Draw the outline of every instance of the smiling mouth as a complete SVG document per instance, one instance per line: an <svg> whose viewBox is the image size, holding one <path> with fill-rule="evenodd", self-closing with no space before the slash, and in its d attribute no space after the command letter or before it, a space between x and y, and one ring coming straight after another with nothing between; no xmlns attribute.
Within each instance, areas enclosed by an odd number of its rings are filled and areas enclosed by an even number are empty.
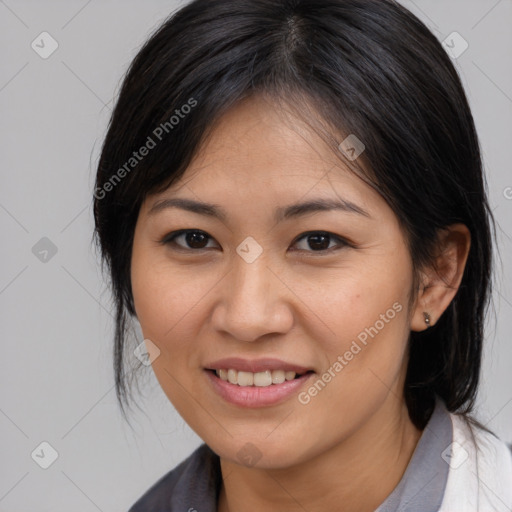
<svg viewBox="0 0 512 512"><path fill-rule="evenodd" d="M209 369L210 372L220 379L231 384L240 386L241 387L267 387L282 384L287 381L290 381L298 379L307 374L313 373L312 370L300 373L300 374L294 371L274 370L267 370L259 372L238 371L230 368L231 369Z"/></svg>

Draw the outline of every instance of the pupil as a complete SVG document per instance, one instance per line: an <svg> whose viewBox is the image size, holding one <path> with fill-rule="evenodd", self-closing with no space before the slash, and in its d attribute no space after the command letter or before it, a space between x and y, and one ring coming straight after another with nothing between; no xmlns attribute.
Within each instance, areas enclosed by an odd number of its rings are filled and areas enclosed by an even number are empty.
<svg viewBox="0 0 512 512"><path fill-rule="evenodd" d="M316 234L314 235L309 235L308 240L309 238L309 244L312 249L324 250L328 248L329 244L329 235L320 234Z"/></svg>

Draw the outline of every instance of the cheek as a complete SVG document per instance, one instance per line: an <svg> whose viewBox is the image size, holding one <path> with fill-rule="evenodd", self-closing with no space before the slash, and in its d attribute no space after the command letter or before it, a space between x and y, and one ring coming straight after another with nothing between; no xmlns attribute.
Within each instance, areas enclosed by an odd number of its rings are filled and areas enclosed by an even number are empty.
<svg viewBox="0 0 512 512"><path fill-rule="evenodd" d="M131 264L131 281L135 310L145 338L149 338L160 346L164 340L167 333L171 332L174 325L179 317L185 315L185 310L189 309L188 298L184 292L183 284L178 271L166 267L164 262L156 256L156 252L149 247L137 242L137 238L135 238Z"/></svg>
<svg viewBox="0 0 512 512"><path fill-rule="evenodd" d="M363 260L351 268L335 269L330 276L323 272L309 276L297 290L305 299L304 301L316 315L317 319L315 323L319 329L316 335L331 358L349 349L352 341L358 340L363 344L369 340L384 338L391 340L388 345L396 342L399 346L407 332L407 307L410 286L412 285L408 259L397 254L392 262L384 260L378 265L369 266Z"/></svg>
<svg viewBox="0 0 512 512"><path fill-rule="evenodd" d="M403 373L409 332L408 309L409 290L412 285L412 267L405 248L377 261L374 257L371 266L364 262L337 274L337 279L326 279L321 292L309 293L308 300L318 305L318 315L325 327L312 334L324 354L324 366L320 377L329 382L324 388L320 382L316 389L306 390L305 402L311 397L312 407L319 416L325 404L335 404L345 418L362 417L384 400L391 388L400 396L399 385ZM322 398L317 400L312 397L322 394ZM362 391L366 400L360 400Z"/></svg>
<svg viewBox="0 0 512 512"><path fill-rule="evenodd" d="M205 320L205 305L208 300L207 293L215 289L216 283L223 277L206 265L201 269L172 264L163 256L150 249L138 248L133 251L131 274L135 310L144 336L154 342L160 348L161 356L158 361L160 365L164 364L168 369L195 365L198 359L197 342L201 328Z"/></svg>
<svg viewBox="0 0 512 512"><path fill-rule="evenodd" d="M330 424L329 431L333 436L342 431L346 434L356 429L367 418L384 403L389 394L401 395L400 387L403 375L409 329L407 313L407 303L410 280L407 273L407 259L402 266L388 267L388 272L351 272L349 277L341 284L332 284L326 289L320 304L319 315L332 332L328 336L321 337L319 332L311 334L317 339L318 347L324 354L324 366L318 377L299 399L304 408L305 421L310 431L325 428L326 421Z"/></svg>
<svg viewBox="0 0 512 512"><path fill-rule="evenodd" d="M199 290L188 282L184 282L182 275L170 269L165 272L159 272L156 266L145 265L143 270L139 269L132 273L133 278L132 283L135 309L145 337L156 340L164 344L179 329L180 323L186 322L187 316L191 313L193 306L198 300Z"/></svg>

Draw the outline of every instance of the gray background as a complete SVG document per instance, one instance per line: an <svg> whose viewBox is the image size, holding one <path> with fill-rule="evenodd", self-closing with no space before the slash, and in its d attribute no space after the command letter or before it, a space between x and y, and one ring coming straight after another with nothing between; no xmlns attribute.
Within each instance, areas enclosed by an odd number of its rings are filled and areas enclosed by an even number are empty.
<svg viewBox="0 0 512 512"><path fill-rule="evenodd" d="M149 369L143 379L145 393L139 398L144 411L132 414L133 431L122 419L116 405L111 364L112 306L90 241L93 228L91 202L94 174L102 139L122 75L146 36L179 4L172 1L58 1L0 0L0 29L2 64L0 71L1 154L0 224L3 238L0 271L0 305L3 348L0 376L0 430L1 434L0 511L125 511L151 484L190 453L201 442L169 404ZM495 290L496 318L490 317L481 388L476 415L505 440L512 443L512 345L509 334L512 327L511 252L512 214L512 175L510 171L510 145L512 141L512 0L477 0L404 0L404 4L420 17L441 41L457 30L470 46L454 61L462 77L479 131L489 182L491 204L500 226L499 237L502 264L498 263L497 286ZM58 42L58 49L44 60L30 45L45 30ZM58 452L58 459L46 470L36 464L50 461L51 449L38 446L45 440ZM52 47L46 38L45 51Z"/></svg>

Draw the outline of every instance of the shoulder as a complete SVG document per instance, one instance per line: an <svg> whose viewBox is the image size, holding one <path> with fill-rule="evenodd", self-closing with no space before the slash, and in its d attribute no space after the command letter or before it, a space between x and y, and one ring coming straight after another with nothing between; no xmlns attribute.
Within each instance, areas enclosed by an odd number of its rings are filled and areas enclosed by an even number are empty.
<svg viewBox="0 0 512 512"><path fill-rule="evenodd" d="M461 506L461 498L468 510L495 511L509 511L512 507L512 454L510 448L501 440L493 434L480 427L461 415L450 413L453 429L453 442L443 453L446 461L450 468L443 505L440 510L445 511L454 510L454 506Z"/></svg>
<svg viewBox="0 0 512 512"><path fill-rule="evenodd" d="M177 466L163 476L141 496L128 512L171 512L176 508L172 505L183 501L192 502L194 498L202 500L212 496L217 482L217 456L204 442L188 457ZM188 507L183 510L188 510Z"/></svg>

